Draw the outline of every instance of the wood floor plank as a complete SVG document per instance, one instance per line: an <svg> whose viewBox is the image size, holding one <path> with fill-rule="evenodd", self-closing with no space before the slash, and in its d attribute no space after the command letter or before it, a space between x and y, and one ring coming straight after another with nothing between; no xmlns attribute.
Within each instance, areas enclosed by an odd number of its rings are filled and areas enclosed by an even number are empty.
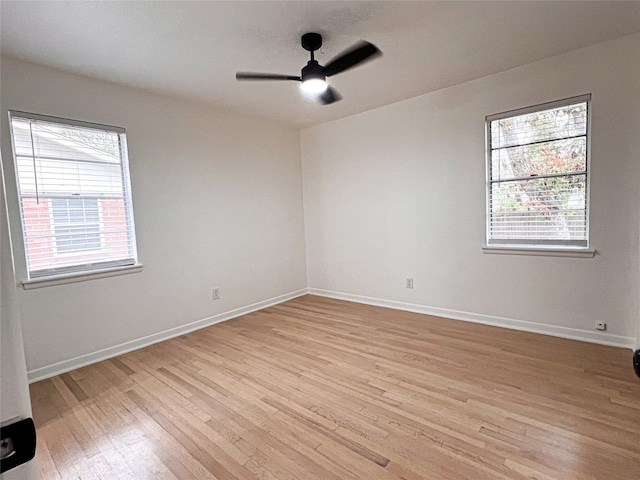
<svg viewBox="0 0 640 480"><path fill-rule="evenodd" d="M319 480L484 480L637 480L640 476L640 381L634 376L627 350L318 297L306 296L31 385L33 414L39 434L37 456L42 479L95 478L122 479Z"/></svg>

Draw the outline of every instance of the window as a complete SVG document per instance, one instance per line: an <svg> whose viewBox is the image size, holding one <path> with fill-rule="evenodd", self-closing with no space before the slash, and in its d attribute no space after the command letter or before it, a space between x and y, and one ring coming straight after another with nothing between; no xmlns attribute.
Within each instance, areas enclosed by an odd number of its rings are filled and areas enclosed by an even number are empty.
<svg viewBox="0 0 640 480"><path fill-rule="evenodd" d="M18 112L10 112L11 131L28 280L84 274L137 264L137 257L125 134L124 129Z"/></svg>
<svg viewBox="0 0 640 480"><path fill-rule="evenodd" d="M588 178L589 116L590 94L569 99L487 117L487 232L487 244L491 246L588 248Z"/></svg>
<svg viewBox="0 0 640 480"><path fill-rule="evenodd" d="M56 252L60 254L72 252L80 252L101 249L98 199L64 199L56 198L51 201L55 239Z"/></svg>

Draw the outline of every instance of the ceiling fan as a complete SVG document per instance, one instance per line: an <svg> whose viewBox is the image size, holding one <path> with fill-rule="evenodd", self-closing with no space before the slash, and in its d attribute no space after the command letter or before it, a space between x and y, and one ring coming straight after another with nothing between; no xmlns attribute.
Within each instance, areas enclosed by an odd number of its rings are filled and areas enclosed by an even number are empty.
<svg viewBox="0 0 640 480"><path fill-rule="evenodd" d="M277 74L242 72L236 72L236 79L240 81L253 80L291 80L301 82L301 91L315 96L321 103L326 105L341 100L341 95L333 88L327 84L326 78L335 75L382 54L376 46L366 41L359 42L324 66L320 65L314 58L314 52L322 46L322 36L317 33L307 33L301 36L302 47L310 53L311 58L301 72L301 76L296 76Z"/></svg>

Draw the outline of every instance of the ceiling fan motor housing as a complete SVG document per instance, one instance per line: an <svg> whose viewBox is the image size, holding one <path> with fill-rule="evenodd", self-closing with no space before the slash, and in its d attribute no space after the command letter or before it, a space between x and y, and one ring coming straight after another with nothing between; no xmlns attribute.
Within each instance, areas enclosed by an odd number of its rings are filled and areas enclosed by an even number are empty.
<svg viewBox="0 0 640 480"><path fill-rule="evenodd" d="M317 61L313 60L310 60L307 65L303 68L301 72L301 76L302 82L312 79L319 79L324 81L326 78L323 72L323 68L319 65Z"/></svg>

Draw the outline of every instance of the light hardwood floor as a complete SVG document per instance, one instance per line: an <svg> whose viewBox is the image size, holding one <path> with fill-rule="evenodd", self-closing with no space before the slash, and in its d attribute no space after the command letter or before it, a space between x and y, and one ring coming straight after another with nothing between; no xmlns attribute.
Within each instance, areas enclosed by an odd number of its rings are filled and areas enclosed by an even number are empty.
<svg viewBox="0 0 640 480"><path fill-rule="evenodd" d="M631 351L317 297L307 296L31 385L34 418L39 432L37 458L43 479L244 479L321 480L508 479L640 480L640 380L632 372Z"/></svg>

